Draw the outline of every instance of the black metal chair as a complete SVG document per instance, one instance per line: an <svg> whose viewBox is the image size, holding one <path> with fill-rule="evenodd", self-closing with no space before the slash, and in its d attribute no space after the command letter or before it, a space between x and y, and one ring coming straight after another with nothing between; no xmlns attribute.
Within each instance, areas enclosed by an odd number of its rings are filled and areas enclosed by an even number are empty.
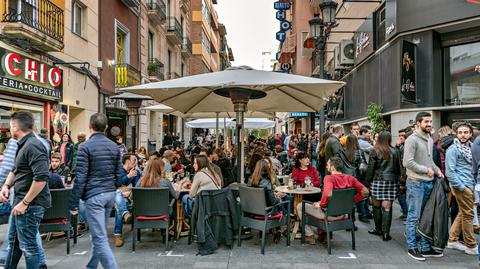
<svg viewBox="0 0 480 269"><path fill-rule="evenodd" d="M302 245L305 241L305 225L309 225L317 227L325 231L327 236L327 242L328 254L331 254L331 232L343 230L351 229L352 243L352 249L355 250L354 207L355 206L354 199L356 191L352 188L345 189L341 189L333 190L332 195L328 203L327 208L323 209L325 213L325 217L321 219L317 218L306 213L305 208L305 204L313 204L310 202L302 201L302 218L301 229L302 239L301 238ZM333 217L338 217L346 214L348 217L331 219Z"/></svg>
<svg viewBox="0 0 480 269"><path fill-rule="evenodd" d="M69 202L71 193L71 189L56 189L50 190L51 196L52 205L50 208L46 209L43 218L39 227L40 233L59 232L65 232L67 240L67 255L70 254L70 233L72 226L72 217L69 210ZM76 224L73 228L74 243L76 243L77 229Z"/></svg>
<svg viewBox="0 0 480 269"><path fill-rule="evenodd" d="M244 185L239 185L240 207L240 222L238 236L238 246L241 246L241 227L247 227L261 231L262 235L261 242L261 253L264 254L265 244L265 239L267 231L274 228L280 227L286 224L287 226L287 230L290 231L290 201L284 201L277 204L275 206L267 207L266 201L265 190L262 188L249 187ZM288 209L288 214L283 215L282 207L286 205ZM290 246L290 236L287 236L287 246ZM272 215L275 208L279 212L275 215Z"/></svg>
<svg viewBox="0 0 480 269"><path fill-rule="evenodd" d="M137 237L139 242L140 240L141 229L155 228L160 229L165 229L165 246L166 250L169 250L169 238L168 240L170 222L171 220L170 215L173 211L173 206L175 202L175 198L169 201L169 188L140 188L136 187L132 189L132 194L133 206L132 215L133 219L132 224L132 250L134 253Z"/></svg>

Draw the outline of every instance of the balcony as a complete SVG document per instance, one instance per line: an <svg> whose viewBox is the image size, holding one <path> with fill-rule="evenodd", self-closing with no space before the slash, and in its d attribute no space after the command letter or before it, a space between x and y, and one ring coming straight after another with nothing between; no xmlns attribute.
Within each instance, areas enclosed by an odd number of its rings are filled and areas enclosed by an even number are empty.
<svg viewBox="0 0 480 269"><path fill-rule="evenodd" d="M147 67L148 71L149 80L153 82L156 82L161 81L165 79L164 72L164 64L159 60L155 58L151 58L150 60L149 58L149 63Z"/></svg>
<svg viewBox="0 0 480 269"><path fill-rule="evenodd" d="M179 0L179 4L180 8L183 13L188 14L190 10L190 0Z"/></svg>
<svg viewBox="0 0 480 269"><path fill-rule="evenodd" d="M139 85L141 80L141 76L139 71L130 65L128 64L118 64L115 68L115 84L116 88L121 88L130 86Z"/></svg>
<svg viewBox="0 0 480 269"><path fill-rule="evenodd" d="M178 44L179 46L182 42L183 38L183 30L182 26L179 22L175 17L168 17L167 32L167 40L173 44Z"/></svg>
<svg viewBox="0 0 480 269"><path fill-rule="evenodd" d="M167 72L166 77L167 80L180 78L181 77L178 73L174 72Z"/></svg>
<svg viewBox="0 0 480 269"><path fill-rule="evenodd" d="M192 55L192 44L189 38L188 37L184 37L182 44L181 51L182 57L186 58Z"/></svg>
<svg viewBox="0 0 480 269"><path fill-rule="evenodd" d="M138 0L121 0L124 4L126 6L130 8L135 8L139 7L140 3L140 1Z"/></svg>
<svg viewBox="0 0 480 269"><path fill-rule="evenodd" d="M216 58L216 54L212 53L210 56L210 66L213 72L218 71L218 64L215 58Z"/></svg>
<svg viewBox="0 0 480 269"><path fill-rule="evenodd" d="M163 1L159 0L149 0L147 4L148 11L147 12L149 20L156 25L161 25L165 23L166 17L166 7Z"/></svg>
<svg viewBox="0 0 480 269"><path fill-rule="evenodd" d="M64 45L64 11L50 1L46 0L28 1L30 0L3 0L2 7L4 12L2 18L2 34L8 37L18 39L25 39L30 41L33 48L44 51L59 51L63 49ZM37 3L33 6L31 3Z"/></svg>

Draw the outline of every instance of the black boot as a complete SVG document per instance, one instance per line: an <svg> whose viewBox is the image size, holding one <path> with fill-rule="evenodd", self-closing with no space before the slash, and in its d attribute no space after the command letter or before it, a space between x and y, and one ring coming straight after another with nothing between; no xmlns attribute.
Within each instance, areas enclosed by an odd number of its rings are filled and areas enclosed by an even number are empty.
<svg viewBox="0 0 480 269"><path fill-rule="evenodd" d="M375 228L372 230L368 231L368 233L381 236L382 234L382 211L381 207L378 207L374 206L372 212L373 210L373 217L375 225Z"/></svg>
<svg viewBox="0 0 480 269"><path fill-rule="evenodd" d="M392 219L392 212L390 211L385 211L382 207L382 230L383 236L382 234L383 241L388 241L392 239L392 238L390 235L390 231Z"/></svg>

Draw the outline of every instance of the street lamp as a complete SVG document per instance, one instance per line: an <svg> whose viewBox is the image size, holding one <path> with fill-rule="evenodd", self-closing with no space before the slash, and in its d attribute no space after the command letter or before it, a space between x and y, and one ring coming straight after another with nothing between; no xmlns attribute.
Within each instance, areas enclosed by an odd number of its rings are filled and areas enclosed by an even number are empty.
<svg viewBox="0 0 480 269"><path fill-rule="evenodd" d="M336 19L336 12L338 5L338 3L332 0L326 0L319 5L322 14L321 18L319 14L315 14L313 18L309 21L310 27L310 35L314 38L315 42L315 47L314 51L315 59L318 55L319 74L312 74L312 76L323 79L324 77L325 48L330 28L335 27ZM324 130L325 118L324 107L320 108L320 124L319 129L320 135ZM314 120L313 120L312 127L314 124Z"/></svg>
<svg viewBox="0 0 480 269"><path fill-rule="evenodd" d="M128 110L129 124L132 128L132 152L135 152L136 148L137 132L136 128L138 121L139 109L141 106L143 100L153 100L153 98L149 96L146 96L129 93L123 93L118 95L110 97L111 99L124 100L126 106Z"/></svg>

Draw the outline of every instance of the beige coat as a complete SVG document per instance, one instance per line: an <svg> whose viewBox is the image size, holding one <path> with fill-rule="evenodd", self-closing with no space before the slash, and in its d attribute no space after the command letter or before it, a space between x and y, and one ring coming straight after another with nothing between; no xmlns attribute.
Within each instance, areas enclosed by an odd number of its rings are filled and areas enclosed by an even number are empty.
<svg viewBox="0 0 480 269"><path fill-rule="evenodd" d="M190 195L191 197L195 197L198 193L204 190L216 190L221 188L221 186L216 187L218 186L214 183L215 177L205 168L200 171L196 173L193 179L192 186L190 191Z"/></svg>

